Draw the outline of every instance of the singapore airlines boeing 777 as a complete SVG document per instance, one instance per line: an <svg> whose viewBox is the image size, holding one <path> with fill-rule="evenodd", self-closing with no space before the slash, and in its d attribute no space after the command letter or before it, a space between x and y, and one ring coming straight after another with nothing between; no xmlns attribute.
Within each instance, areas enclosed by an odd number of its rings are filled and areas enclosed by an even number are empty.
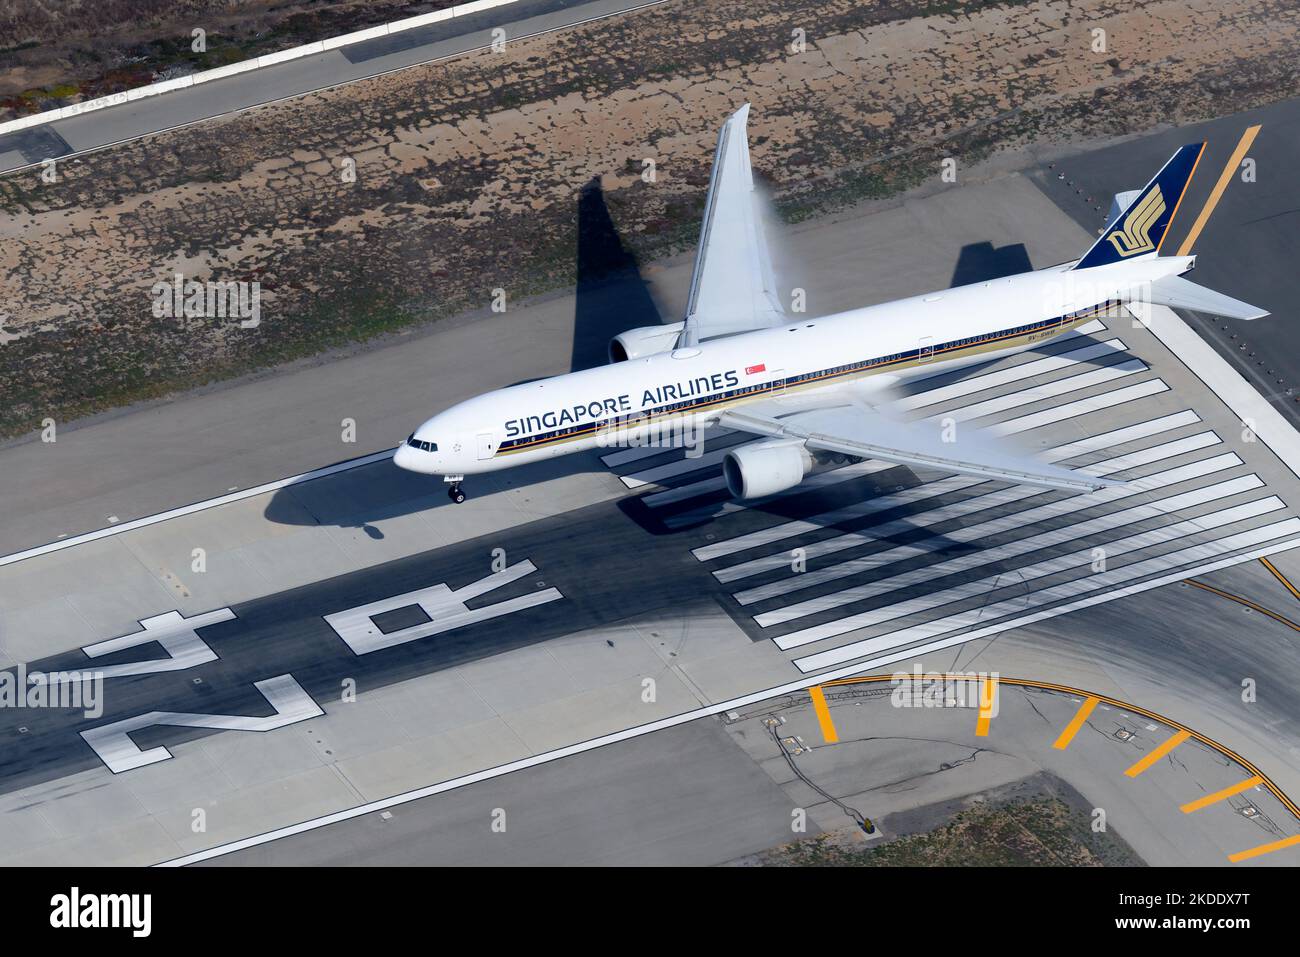
<svg viewBox="0 0 1300 957"><path fill-rule="evenodd" d="M823 460L874 459L1037 486L1087 492L1112 482L1038 461L971 426L958 437L932 423L904 423L890 412L895 386L911 377L989 359L991 354L1032 349L1130 301L1150 302L1242 319L1260 318L1265 311L1179 278L1195 264L1195 257L1160 255L1162 242L1206 144L1180 147L1143 189L1118 195L1103 233L1079 261L814 319L787 315L778 295L754 188L746 132L748 104L726 120L719 137L685 319L679 323L630 330L610 343L611 365L503 388L463 402L426 420L394 454L398 467L445 477L453 501L464 501L463 477L606 445L640 443L648 433L675 428L691 435L714 423L753 434L758 440L729 450L723 463L726 486L740 500L769 495L794 487Z"/></svg>

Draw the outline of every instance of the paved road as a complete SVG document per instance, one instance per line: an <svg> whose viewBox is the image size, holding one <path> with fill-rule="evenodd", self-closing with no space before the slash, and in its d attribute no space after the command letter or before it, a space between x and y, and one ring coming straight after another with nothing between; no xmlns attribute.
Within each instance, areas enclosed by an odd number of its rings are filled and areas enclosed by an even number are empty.
<svg viewBox="0 0 1300 957"><path fill-rule="evenodd" d="M0 173L10 172L48 159L69 156L271 102L485 47L492 43L492 28L505 28L508 38L518 39L646 5L649 0L519 0L515 4L360 43L187 88L0 136Z"/></svg>

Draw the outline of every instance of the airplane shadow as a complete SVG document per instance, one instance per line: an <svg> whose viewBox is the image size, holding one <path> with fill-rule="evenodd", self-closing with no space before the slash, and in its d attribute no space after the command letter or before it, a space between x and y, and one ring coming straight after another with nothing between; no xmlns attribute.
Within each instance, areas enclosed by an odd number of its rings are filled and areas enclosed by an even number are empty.
<svg viewBox="0 0 1300 957"><path fill-rule="evenodd" d="M897 466L882 472L815 490L802 490L770 500L747 503L748 513L767 516L767 520L759 523L743 519L739 525L728 525L727 535L738 535L779 522L793 521L808 522L817 516L855 505L921 484L934 476L919 475L907 466ZM926 521L912 522L914 516L921 518L931 509L969 497L969 492L957 492L920 504L902 504L874 513L821 524L823 528L840 532L865 531L869 537L863 543L890 547L923 540L934 543L936 553L948 557L979 551L985 546L981 543L956 540ZM649 534L657 536L687 535L696 541L700 532L723 520L723 515L713 510L733 501L724 490L690 502L682 513L669 508L653 509L645 505L640 495L619 500L620 511ZM888 533L879 535L874 532L886 524L892 527ZM985 517L999 515L1003 509L995 506ZM687 521L689 513L698 510L698 519ZM1042 496L1060 495L1049 490L1042 490ZM1041 501L1036 494L1029 502ZM729 523L737 521L733 512Z"/></svg>
<svg viewBox="0 0 1300 957"><path fill-rule="evenodd" d="M962 247L950 281L950 287L954 287L993 280L1030 271L1033 267L1024 244L1015 244L995 248L990 240L966 245Z"/></svg>
<svg viewBox="0 0 1300 957"><path fill-rule="evenodd" d="M571 372L607 364L609 340L628 329L662 323L661 314L641 273L637 258L625 245L608 208L599 175L582 186L577 197L575 314ZM295 526L328 525L343 528L358 528L375 541L386 537L377 522L437 506L450 505L441 478L405 472L387 462L338 477L277 490L263 513L267 519L278 524ZM466 488L470 495L529 485L604 469L597 454L576 454L466 481ZM319 482L341 483L345 494L354 480L362 483L353 496L328 494ZM371 504L357 504L370 497Z"/></svg>
<svg viewBox="0 0 1300 957"><path fill-rule="evenodd" d="M661 314L642 275L635 255L625 246L609 212L600 178L595 176L581 188L578 199L574 336L571 357L571 372L596 367L608 363L608 343L614 336L633 328L662 324Z"/></svg>
<svg viewBox="0 0 1300 957"><path fill-rule="evenodd" d="M264 511L263 518L280 525L305 527L316 526L358 529L375 541L387 537L379 523L430 509L459 508L447 496L447 487L440 476L419 474L399 469L388 460L356 469L357 470L280 489L275 492ZM469 476L464 486L471 499L485 498L510 490L605 470L595 453L579 453L483 476Z"/></svg>

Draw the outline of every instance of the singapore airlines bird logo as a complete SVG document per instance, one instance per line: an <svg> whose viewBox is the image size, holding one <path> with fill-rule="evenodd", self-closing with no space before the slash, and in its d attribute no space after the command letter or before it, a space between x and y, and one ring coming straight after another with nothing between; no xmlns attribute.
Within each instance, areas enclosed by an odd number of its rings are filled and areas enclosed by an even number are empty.
<svg viewBox="0 0 1300 957"><path fill-rule="evenodd" d="M1108 238L1122 258L1151 251L1156 248L1150 236L1151 230L1166 209L1166 204L1158 184L1129 211L1125 218L1122 229L1116 230Z"/></svg>

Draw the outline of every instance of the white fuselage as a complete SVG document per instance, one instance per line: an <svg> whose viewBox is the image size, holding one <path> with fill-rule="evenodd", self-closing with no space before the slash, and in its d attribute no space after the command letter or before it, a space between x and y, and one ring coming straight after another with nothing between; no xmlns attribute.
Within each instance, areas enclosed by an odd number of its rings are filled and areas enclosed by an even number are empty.
<svg viewBox="0 0 1300 957"><path fill-rule="evenodd" d="M784 402L830 389L870 390L914 376L989 358L991 353L1031 348L1092 318L1101 309L1135 298L1143 284L1191 268L1192 258L1147 256L1107 266L1071 271L1068 264L714 340L700 345L500 389L457 404L425 421L394 456L397 466L431 475L458 476L494 471L603 445L643 443L647 431L702 428L729 408L782 395Z"/></svg>

